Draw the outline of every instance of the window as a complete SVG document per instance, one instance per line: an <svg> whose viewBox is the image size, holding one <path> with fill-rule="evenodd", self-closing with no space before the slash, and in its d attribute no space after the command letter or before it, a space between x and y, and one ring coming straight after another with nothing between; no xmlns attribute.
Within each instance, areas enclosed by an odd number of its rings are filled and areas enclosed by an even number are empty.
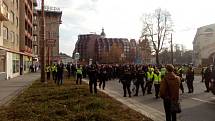
<svg viewBox="0 0 215 121"><path fill-rule="evenodd" d="M12 41L10 42L15 42L15 35L13 31L12 30L9 34L8 40Z"/></svg>
<svg viewBox="0 0 215 121"><path fill-rule="evenodd" d="M19 37L17 33L16 38L17 45L19 45Z"/></svg>
<svg viewBox="0 0 215 121"><path fill-rule="evenodd" d="M6 71L5 66L6 68L5 64L6 66L6 51L5 50L1 50L0 48L0 54L1 52L0 57L0 72L5 72Z"/></svg>
<svg viewBox="0 0 215 121"><path fill-rule="evenodd" d="M18 73L19 71L19 66L20 68L19 64L20 62L19 59L20 61L20 56L17 54L13 54L12 58L13 72L14 73Z"/></svg>
<svg viewBox="0 0 215 121"><path fill-rule="evenodd" d="M3 27L3 38L4 40L8 40L8 28L7 27Z"/></svg>
<svg viewBox="0 0 215 121"><path fill-rule="evenodd" d="M19 20L17 16L16 18L16 25L18 28L19 24Z"/></svg>
<svg viewBox="0 0 215 121"><path fill-rule="evenodd" d="M14 13L11 11L9 15L9 19L13 24L14 22Z"/></svg>
<svg viewBox="0 0 215 121"><path fill-rule="evenodd" d="M7 14L8 9L7 5L3 2L2 7L3 7L3 11L7 11L3 13L6 14L4 15L8 17L8 12Z"/></svg>

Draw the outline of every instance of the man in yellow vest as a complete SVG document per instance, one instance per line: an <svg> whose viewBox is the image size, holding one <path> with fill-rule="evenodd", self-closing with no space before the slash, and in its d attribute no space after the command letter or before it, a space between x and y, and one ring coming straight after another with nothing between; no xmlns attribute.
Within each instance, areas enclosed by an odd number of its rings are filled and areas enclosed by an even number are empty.
<svg viewBox="0 0 215 121"><path fill-rule="evenodd" d="M153 69L149 68L146 74L147 75L147 79L144 92L144 94L147 87L147 94L152 94L151 90L153 82L154 76L154 74Z"/></svg>
<svg viewBox="0 0 215 121"><path fill-rule="evenodd" d="M161 74L161 79L163 79L163 76L164 78L166 71L166 69L163 65L160 70Z"/></svg>
<svg viewBox="0 0 215 121"><path fill-rule="evenodd" d="M54 63L51 67L52 74L52 78L55 82L56 84L57 82L57 75L56 77L57 73L57 67Z"/></svg>
<svg viewBox="0 0 215 121"><path fill-rule="evenodd" d="M46 65L45 71L47 75L47 80L50 80L50 66L48 65Z"/></svg>
<svg viewBox="0 0 215 121"><path fill-rule="evenodd" d="M159 97L160 84L161 80L161 72L158 71L160 70L156 69L154 73L154 82L155 92L155 96L157 100Z"/></svg>
<svg viewBox="0 0 215 121"><path fill-rule="evenodd" d="M82 68L79 64L78 67L76 69L76 76L77 80L76 78L76 84L78 84L78 79L81 85L82 81Z"/></svg>

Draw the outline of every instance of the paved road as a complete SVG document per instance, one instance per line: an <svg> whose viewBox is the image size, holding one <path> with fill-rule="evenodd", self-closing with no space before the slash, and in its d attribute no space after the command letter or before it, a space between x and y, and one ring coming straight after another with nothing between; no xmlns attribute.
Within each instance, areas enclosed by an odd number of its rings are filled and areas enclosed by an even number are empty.
<svg viewBox="0 0 215 121"><path fill-rule="evenodd" d="M183 84L185 89L185 93L181 94L182 114L181 112L178 116L178 119L180 119L180 121L215 121L215 96L211 93L204 93L205 87L204 83L200 82L200 79L202 79L198 76L195 77L194 86L194 93L192 94L188 94L187 91L187 87L185 83ZM137 97L133 97L130 99L138 102L154 110L158 111L158 112L160 116L164 116L164 111L163 106L162 99L156 99L154 98L154 94L142 96L141 94L143 93L139 92L139 96ZM106 86L107 90L110 90L122 96L123 96L122 84L117 81L119 80L110 80L112 81L108 81ZM148 110L150 114L151 111L152 110ZM127 99L126 97L125 100Z"/></svg>

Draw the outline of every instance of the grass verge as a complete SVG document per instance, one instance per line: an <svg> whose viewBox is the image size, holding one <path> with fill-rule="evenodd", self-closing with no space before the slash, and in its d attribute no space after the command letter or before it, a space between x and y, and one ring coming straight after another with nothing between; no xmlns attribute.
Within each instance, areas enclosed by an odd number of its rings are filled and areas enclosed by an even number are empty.
<svg viewBox="0 0 215 121"><path fill-rule="evenodd" d="M74 81L70 80L66 80L62 86L58 86L51 81L46 85L40 82L41 81L36 81L32 86L27 89L13 101L9 106L5 107L1 107L0 112L0 120L5 121L152 121L139 113L131 109L103 93L100 92L96 95L89 94L88 85L85 84L81 85L75 85Z"/></svg>

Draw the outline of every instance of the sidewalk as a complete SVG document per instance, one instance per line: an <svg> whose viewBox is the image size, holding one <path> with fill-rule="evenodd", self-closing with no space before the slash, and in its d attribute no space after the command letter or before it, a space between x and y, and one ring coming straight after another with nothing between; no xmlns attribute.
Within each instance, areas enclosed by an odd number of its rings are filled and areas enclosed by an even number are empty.
<svg viewBox="0 0 215 121"><path fill-rule="evenodd" d="M13 78L9 80L0 80L0 106L3 106L9 104L11 100L15 98L18 94L22 92L22 90L26 88L30 85L36 80L40 78L40 73L36 72L38 73L31 73L23 75Z"/></svg>

